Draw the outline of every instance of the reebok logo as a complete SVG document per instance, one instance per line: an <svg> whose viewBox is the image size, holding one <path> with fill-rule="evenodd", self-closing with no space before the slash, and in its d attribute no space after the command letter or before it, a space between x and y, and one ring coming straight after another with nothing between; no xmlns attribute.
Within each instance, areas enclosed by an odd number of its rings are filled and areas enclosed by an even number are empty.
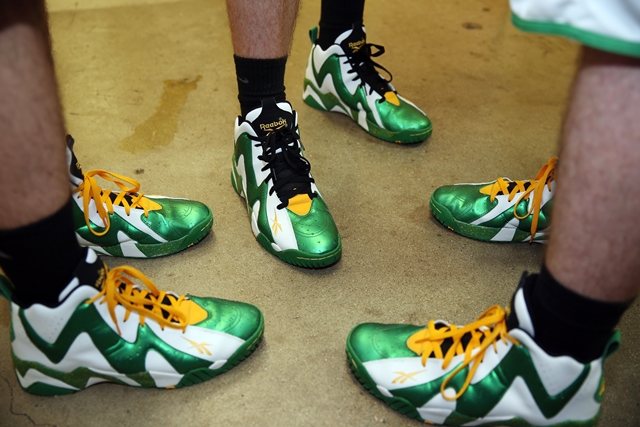
<svg viewBox="0 0 640 427"><path fill-rule="evenodd" d="M260 129L269 133L287 127L287 120L280 117L278 121L275 121L271 123L265 124L261 123L260 125Z"/></svg>
<svg viewBox="0 0 640 427"><path fill-rule="evenodd" d="M103 268L100 269L98 273L99 275L94 285L95 288L100 289L102 288L102 284L105 279L106 275L106 270L105 272L106 266L103 262Z"/></svg>
<svg viewBox="0 0 640 427"><path fill-rule="evenodd" d="M365 43L365 38L362 38L361 40L354 42L350 42L349 41L348 46L352 51L354 53L361 49L362 47Z"/></svg>

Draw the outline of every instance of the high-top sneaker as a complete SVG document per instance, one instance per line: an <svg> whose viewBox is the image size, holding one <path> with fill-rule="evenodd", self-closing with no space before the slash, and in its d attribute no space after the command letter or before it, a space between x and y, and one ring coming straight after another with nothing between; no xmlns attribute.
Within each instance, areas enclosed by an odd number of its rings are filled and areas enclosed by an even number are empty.
<svg viewBox="0 0 640 427"><path fill-rule="evenodd" d="M491 182L479 184L459 184L440 187L431 196L430 205L432 212L441 223L457 233L478 240L494 242L519 242L526 241L543 243L547 241L550 232L551 216L555 186L555 170L558 158L553 158L544 165L533 180L521 181L500 178Z"/></svg>
<svg viewBox="0 0 640 427"><path fill-rule="evenodd" d="M323 50L317 43L317 27L310 31L312 46L305 74L303 98L308 105L321 110L339 112L349 116L370 134L386 141L400 143L415 143L425 140L432 133L432 124L423 111L411 102L398 94L390 83L391 75L385 68L371 60L385 52L382 46L366 43L365 27L358 23L351 29L341 34L327 50ZM390 80L386 80L379 74L376 67L389 74Z"/></svg>
<svg viewBox="0 0 640 427"><path fill-rule="evenodd" d="M148 278L132 267L118 267L109 271L91 249L86 249L86 256L78 265L71 280L59 297L59 305L52 307L36 304L27 306L16 300L9 281L0 274L0 294L10 301L12 354L17 378L21 387L29 393L48 396L74 393L101 382L109 382L138 387L172 389L203 382L231 369L251 353L261 338L264 324L261 312L254 306L238 302L176 294L158 290Z"/></svg>
<svg viewBox="0 0 640 427"><path fill-rule="evenodd" d="M332 217L310 174L310 164L304 157L297 124L297 116L288 102L276 102L272 98L262 101L262 106L251 111L244 118L238 117L235 124L235 143L233 159L232 183L237 193L246 200L252 231L259 243L268 251L288 263L307 268L323 267L335 263L341 256L341 239Z"/></svg>
<svg viewBox="0 0 640 427"><path fill-rule="evenodd" d="M568 356L550 356L536 344L535 333L522 288L518 287L511 304L511 310L518 320L511 329L507 329L505 311L497 306L490 307L477 321L465 326L455 326L443 321L430 321L427 326L368 324L360 324L351 331L346 344L347 355L356 376L369 391L399 412L432 425L463 426L596 426L604 391L603 362L619 347L620 335L617 331L611 337L600 358L584 364Z"/></svg>
<svg viewBox="0 0 640 427"><path fill-rule="evenodd" d="M213 224L213 216L211 210L204 204L196 201L160 196L148 196L140 192L140 184L131 178L103 170L91 170L84 173L73 151L74 139L67 135L67 157L69 165L69 172L77 237L81 245L90 247L100 254L115 256L137 258L150 258L173 254L194 245L206 236ZM96 181L96 176L116 184L120 190L114 191L102 188Z"/></svg>

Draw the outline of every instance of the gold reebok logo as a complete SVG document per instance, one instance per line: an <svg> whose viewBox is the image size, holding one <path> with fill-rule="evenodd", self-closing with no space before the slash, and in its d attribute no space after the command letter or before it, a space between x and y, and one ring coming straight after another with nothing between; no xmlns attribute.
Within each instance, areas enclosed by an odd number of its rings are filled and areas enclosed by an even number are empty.
<svg viewBox="0 0 640 427"><path fill-rule="evenodd" d="M394 384L398 383L403 384L408 380L410 379L415 381L417 380L413 377L415 376L425 371L426 370L419 370L421 371L417 371L409 373L405 373L402 371L395 372L393 373L400 375L391 381Z"/></svg>
<svg viewBox="0 0 640 427"><path fill-rule="evenodd" d="M210 346L212 345L210 344L205 342L199 343L196 342L188 339L184 337L181 337L184 339L189 342L192 346L193 347L189 347L189 349L194 348L198 351L199 354L205 354L205 353L210 356L211 356L211 352L205 347Z"/></svg>
<svg viewBox="0 0 640 427"><path fill-rule="evenodd" d="M361 40L354 42L350 42L349 41L348 46L353 52L354 53L361 49L362 47L365 43L365 38L362 38Z"/></svg>
<svg viewBox="0 0 640 427"><path fill-rule="evenodd" d="M106 273L106 266L103 261L103 265L102 267L99 271L99 275L94 285L95 288L100 289L102 288L102 284L105 279Z"/></svg>
<svg viewBox="0 0 640 427"><path fill-rule="evenodd" d="M260 129L268 133L270 133L274 131L280 130L286 127L287 127L287 120L280 117L279 120L269 123L265 124L261 123L260 125Z"/></svg>
<svg viewBox="0 0 640 427"><path fill-rule="evenodd" d="M278 235L278 231L283 231L283 226L279 223L276 209L274 209L274 216L272 220L273 223L271 227L274 237Z"/></svg>

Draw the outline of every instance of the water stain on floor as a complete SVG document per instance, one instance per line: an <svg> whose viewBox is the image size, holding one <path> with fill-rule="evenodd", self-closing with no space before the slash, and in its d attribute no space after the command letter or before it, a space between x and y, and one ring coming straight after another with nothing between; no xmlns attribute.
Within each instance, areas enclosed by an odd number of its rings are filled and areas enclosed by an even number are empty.
<svg viewBox="0 0 640 427"><path fill-rule="evenodd" d="M196 89L199 82L203 76L198 75L195 79L164 80L164 90L159 104L154 114L136 127L133 134L125 138L119 142L119 148L130 153L137 153L144 152L159 146L166 146L172 142L177 131L180 114L188 98L190 92Z"/></svg>

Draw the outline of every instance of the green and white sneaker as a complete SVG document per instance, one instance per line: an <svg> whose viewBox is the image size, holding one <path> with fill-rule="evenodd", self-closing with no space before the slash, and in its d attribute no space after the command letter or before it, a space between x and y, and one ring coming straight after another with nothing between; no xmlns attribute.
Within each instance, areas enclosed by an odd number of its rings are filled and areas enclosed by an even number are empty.
<svg viewBox="0 0 640 427"><path fill-rule="evenodd" d="M140 184L131 178L103 170L91 170L84 173L73 151L74 139L67 135L67 157L69 165L69 176L73 197L73 207L77 238L80 244L91 248L100 254L114 256L134 258L152 258L177 253L195 244L205 237L213 225L213 216L211 210L205 205L197 201L159 196L146 196L139 192ZM100 177L117 185L121 191L113 191L100 187L95 178Z"/></svg>
<svg viewBox="0 0 640 427"><path fill-rule="evenodd" d="M313 27L310 32L312 46L305 74L303 98L308 105L321 110L338 112L348 115L366 131L370 134L386 141L405 144L423 141L432 134L432 125L426 114L410 101L399 95L390 83L392 75L384 68L370 58L379 56L385 52L382 46L366 43L365 27L360 24L354 24L353 28L341 34L327 50L323 50L316 42L318 29ZM386 80L376 71L376 67L389 74L390 80Z"/></svg>
<svg viewBox="0 0 640 427"><path fill-rule="evenodd" d="M103 381L144 388L178 388L203 382L229 370L249 355L257 345L263 333L263 316L256 307L244 303L175 294L158 290L146 276L131 267L119 267L108 271L92 249L87 249L86 258L79 263L70 282L60 295L58 307L49 307L39 304L24 306L13 297L8 280L0 275L0 294L10 301L12 354L16 375L21 387L29 393L47 396L71 394ZM132 279L139 279L147 289L137 286Z"/></svg>
<svg viewBox="0 0 640 427"><path fill-rule="evenodd" d="M584 365L567 356L551 357L535 343L533 326L521 288L517 290L511 306L517 316L517 326L507 330L504 310L497 306L491 307L475 322L465 326L455 326L442 321L430 321L427 326L368 324L361 324L352 330L347 341L346 350L352 369L356 376L369 391L399 412L432 425L461 426L501 426L524 427L532 426L581 427L596 426L604 391L603 362L619 347L620 335L616 330L600 358Z"/></svg>
<svg viewBox="0 0 640 427"><path fill-rule="evenodd" d="M310 164L304 157L298 129L297 116L288 102L277 102L271 98L262 101L262 106L251 111L244 118L238 117L235 123L235 142L231 177L233 186L237 193L246 200L252 231L259 243L268 251L287 263L308 268L324 267L336 263L342 254L341 238L328 208L318 190L310 173Z"/></svg>
<svg viewBox="0 0 640 427"><path fill-rule="evenodd" d="M436 218L444 225L458 234L475 239L490 242L521 242L525 241L545 243L548 239L555 186L555 170L558 158L552 158L542 168L533 180L523 181L513 181L508 178L500 178L491 182L479 184L459 184L441 187L435 190L430 199L430 207Z"/></svg>

